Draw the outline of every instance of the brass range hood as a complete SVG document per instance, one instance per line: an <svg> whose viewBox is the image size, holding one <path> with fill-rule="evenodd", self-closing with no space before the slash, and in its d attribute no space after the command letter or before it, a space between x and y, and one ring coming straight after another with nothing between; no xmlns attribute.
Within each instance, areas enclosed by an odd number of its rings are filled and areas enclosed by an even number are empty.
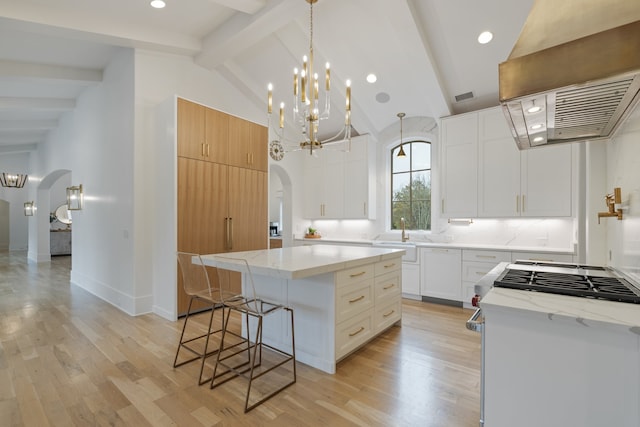
<svg viewBox="0 0 640 427"><path fill-rule="evenodd" d="M499 65L499 94L502 107L518 147L523 149L559 143L610 138L640 100L640 0L536 0L508 60Z"/></svg>

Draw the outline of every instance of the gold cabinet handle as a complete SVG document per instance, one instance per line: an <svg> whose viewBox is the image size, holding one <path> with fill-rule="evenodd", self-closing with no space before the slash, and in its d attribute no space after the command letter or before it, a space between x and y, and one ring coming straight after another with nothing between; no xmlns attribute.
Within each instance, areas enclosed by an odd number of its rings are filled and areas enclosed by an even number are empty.
<svg viewBox="0 0 640 427"><path fill-rule="evenodd" d="M520 198L518 194L516 197L516 213L519 213L520 211L520 206L519 202Z"/></svg>
<svg viewBox="0 0 640 427"><path fill-rule="evenodd" d="M395 263L391 263L391 264L384 265L385 270L387 268L395 267L393 266L397 265Z"/></svg>
<svg viewBox="0 0 640 427"><path fill-rule="evenodd" d="M393 283L387 286L383 287L383 290L387 290L395 287L396 286L395 283Z"/></svg>
<svg viewBox="0 0 640 427"><path fill-rule="evenodd" d="M352 303L353 303L357 302L365 298L365 296L363 295L360 296L352 300L349 300L350 305Z"/></svg>
<svg viewBox="0 0 640 427"><path fill-rule="evenodd" d="M525 210L525 195L522 195L522 211L524 214Z"/></svg>
<svg viewBox="0 0 640 427"><path fill-rule="evenodd" d="M366 218L367 214L367 204L365 201L363 204L363 214Z"/></svg>
<svg viewBox="0 0 640 427"><path fill-rule="evenodd" d="M476 255L476 258L482 258L491 259L495 259L496 257L497 256L489 255Z"/></svg>
<svg viewBox="0 0 640 427"><path fill-rule="evenodd" d="M365 329L362 325L357 331L349 334L350 337L352 337L360 333L365 330Z"/></svg>
<svg viewBox="0 0 640 427"><path fill-rule="evenodd" d="M353 274L350 274L351 279L352 278L361 276L365 274L367 272L365 271L361 271L361 272Z"/></svg>
<svg viewBox="0 0 640 427"><path fill-rule="evenodd" d="M383 314L383 318L384 316L385 318L391 316L394 312L395 314L395 310L391 310L390 312Z"/></svg>
<svg viewBox="0 0 640 427"><path fill-rule="evenodd" d="M476 272L476 275L483 276L487 274L489 272Z"/></svg>
<svg viewBox="0 0 640 427"><path fill-rule="evenodd" d="M229 249L232 250L233 248L233 218L229 218L230 229L229 236Z"/></svg>
<svg viewBox="0 0 640 427"><path fill-rule="evenodd" d="M206 156L205 153L205 145L207 144L203 143L201 145L201 154L204 158Z"/></svg>

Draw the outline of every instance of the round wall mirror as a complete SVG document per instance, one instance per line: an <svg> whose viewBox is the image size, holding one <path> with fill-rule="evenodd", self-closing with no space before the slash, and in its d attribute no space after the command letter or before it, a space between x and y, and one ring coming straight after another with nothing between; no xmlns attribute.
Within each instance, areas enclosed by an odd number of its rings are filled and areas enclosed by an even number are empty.
<svg viewBox="0 0 640 427"><path fill-rule="evenodd" d="M65 224L71 224L72 222L71 212L67 209L67 205L63 204L58 207L55 211L55 215L57 220L62 223Z"/></svg>

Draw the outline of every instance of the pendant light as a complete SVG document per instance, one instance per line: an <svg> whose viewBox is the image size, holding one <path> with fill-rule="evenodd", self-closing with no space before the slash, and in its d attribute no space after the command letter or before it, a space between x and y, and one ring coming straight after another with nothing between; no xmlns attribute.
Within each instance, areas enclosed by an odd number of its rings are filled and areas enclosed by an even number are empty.
<svg viewBox="0 0 640 427"><path fill-rule="evenodd" d="M400 120L400 149L397 155L397 157L406 157L406 155L403 149L403 142L402 129L403 131L402 123L404 116L405 118L405 113L401 112L397 114L397 118L398 116Z"/></svg>

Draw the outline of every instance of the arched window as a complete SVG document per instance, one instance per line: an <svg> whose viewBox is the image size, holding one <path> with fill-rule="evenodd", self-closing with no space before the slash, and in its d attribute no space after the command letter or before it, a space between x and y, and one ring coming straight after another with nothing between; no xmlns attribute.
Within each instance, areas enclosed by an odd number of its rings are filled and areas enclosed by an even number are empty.
<svg viewBox="0 0 640 427"><path fill-rule="evenodd" d="M401 218L405 218L405 228L415 230L430 230L431 226L431 143L424 141L403 142L402 147L405 153L405 157L397 157L400 150L400 145L391 148L391 229L401 229Z"/></svg>

